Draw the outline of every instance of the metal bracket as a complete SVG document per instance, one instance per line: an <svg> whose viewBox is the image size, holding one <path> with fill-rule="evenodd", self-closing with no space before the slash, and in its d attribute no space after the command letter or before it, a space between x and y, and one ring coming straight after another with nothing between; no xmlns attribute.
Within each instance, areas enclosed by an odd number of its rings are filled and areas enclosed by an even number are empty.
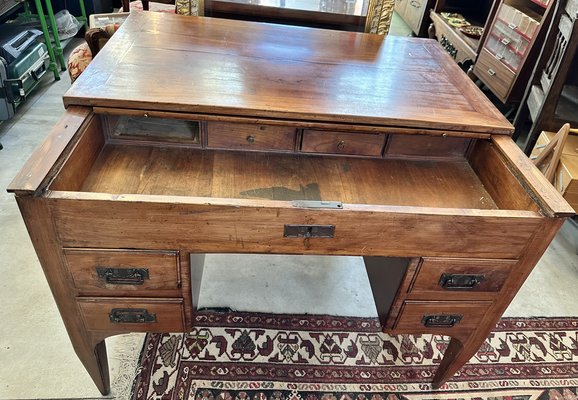
<svg viewBox="0 0 578 400"><path fill-rule="evenodd" d="M292 201L292 206L296 208L307 208L318 209L322 208L337 209L343 209L343 206L341 202L333 201L319 201L297 200Z"/></svg>

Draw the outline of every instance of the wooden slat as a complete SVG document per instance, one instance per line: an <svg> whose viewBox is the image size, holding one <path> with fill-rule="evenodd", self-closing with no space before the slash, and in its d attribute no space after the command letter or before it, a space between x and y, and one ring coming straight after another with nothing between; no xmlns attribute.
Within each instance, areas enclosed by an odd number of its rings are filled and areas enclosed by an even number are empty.
<svg viewBox="0 0 578 400"><path fill-rule="evenodd" d="M48 199L55 216L55 220L63 245L70 247L82 247L95 246L104 248L171 249L199 252L283 253L294 254L370 255L406 257L429 256L492 258L517 258L543 219L538 216L492 216L492 212L501 215L512 214L487 211L487 215L480 215L474 210L451 209L447 215L435 213L435 209L423 209L419 212L411 208L351 208L345 204L342 210L318 210L297 208L285 205L264 207L260 204L227 206L214 204L210 198L205 203L195 204L169 202L163 203L114 200L68 200L54 198ZM335 225L335 238L286 238L283 233L285 224L310 225ZM363 220L363 229L359 228Z"/></svg>
<svg viewBox="0 0 578 400"><path fill-rule="evenodd" d="M131 15L64 97L66 105L78 104L114 107L229 115L347 123L356 123L478 132L511 133L512 127L436 42L429 40L371 35L237 21L185 17L158 13L136 13ZM158 65L163 65L163 74L159 75Z"/></svg>
<svg viewBox="0 0 578 400"><path fill-rule="evenodd" d="M7 192L14 192L20 194L32 194L41 190L48 182L55 170L59 160L63 160L63 154L73 146L74 142L73 137L89 123L88 118L91 112L90 108L73 106L68 108L61 119L52 129L44 141L34 152L7 188Z"/></svg>

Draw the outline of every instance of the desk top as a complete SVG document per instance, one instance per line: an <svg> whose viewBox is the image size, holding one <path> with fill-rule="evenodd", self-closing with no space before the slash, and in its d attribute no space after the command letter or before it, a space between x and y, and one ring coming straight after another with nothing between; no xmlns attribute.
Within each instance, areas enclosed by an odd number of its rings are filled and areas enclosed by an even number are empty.
<svg viewBox="0 0 578 400"><path fill-rule="evenodd" d="M229 20L183 16L160 13L133 13L64 96L65 105L82 105L280 119L300 120L474 132L511 133L514 129L434 40L375 35Z"/></svg>

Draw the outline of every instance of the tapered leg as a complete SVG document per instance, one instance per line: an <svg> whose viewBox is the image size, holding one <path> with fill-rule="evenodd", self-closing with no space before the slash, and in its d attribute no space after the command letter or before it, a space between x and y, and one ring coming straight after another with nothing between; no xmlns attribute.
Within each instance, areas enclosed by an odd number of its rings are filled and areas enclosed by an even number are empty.
<svg viewBox="0 0 578 400"><path fill-rule="evenodd" d="M78 357L102 394L109 394L110 386L106 349L104 339L107 335L93 336L86 328L76 301L76 290L69 272L65 265L62 248L58 242L58 237L54 227L50 209L46 199L30 197L17 197L18 203L37 255L51 290L72 344ZM45 367L49 370L49 364Z"/></svg>
<svg viewBox="0 0 578 400"><path fill-rule="evenodd" d="M97 338L75 343L73 340L73 346L77 355L99 390L104 395L110 394L110 382L107 355L106 346L104 339Z"/></svg>

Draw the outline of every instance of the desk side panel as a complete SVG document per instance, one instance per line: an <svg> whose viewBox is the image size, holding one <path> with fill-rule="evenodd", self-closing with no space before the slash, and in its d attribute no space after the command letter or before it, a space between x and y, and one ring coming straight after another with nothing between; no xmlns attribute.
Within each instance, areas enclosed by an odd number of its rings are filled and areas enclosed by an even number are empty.
<svg viewBox="0 0 578 400"><path fill-rule="evenodd" d="M71 106L65 112L59 121L52 129L44 141L34 152L7 188L7 192L15 192L23 194L29 194L37 192L43 189L54 174L58 168L59 160L63 160L66 153L71 150L73 143L80 133L84 132L84 128L89 122L89 117L91 113L91 108L75 106Z"/></svg>
<svg viewBox="0 0 578 400"><path fill-rule="evenodd" d="M517 259L529 240L537 230L543 218L527 216L450 215L356 210L320 210L267 207L228 206L204 204L164 203L50 198L50 205L55 217L57 230L64 246L71 247L84 247L182 250L203 253L268 253L397 256L403 257L428 256L500 258ZM334 238L284 238L285 224L298 225L335 225Z"/></svg>

